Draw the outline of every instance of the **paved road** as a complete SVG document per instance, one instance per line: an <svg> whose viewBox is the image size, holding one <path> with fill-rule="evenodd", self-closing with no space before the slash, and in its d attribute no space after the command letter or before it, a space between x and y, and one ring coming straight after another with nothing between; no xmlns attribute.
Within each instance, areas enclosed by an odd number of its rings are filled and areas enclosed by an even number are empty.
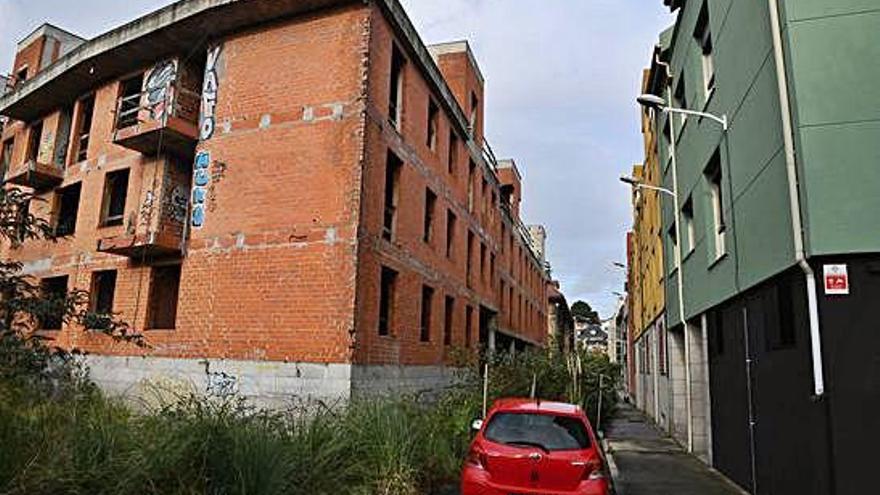
<svg viewBox="0 0 880 495"><path fill-rule="evenodd" d="M745 493L722 476L682 450L679 445L651 425L640 412L623 403L617 415L611 420L606 428L606 436L609 450L619 473L615 481L618 495L741 495Z"/></svg>

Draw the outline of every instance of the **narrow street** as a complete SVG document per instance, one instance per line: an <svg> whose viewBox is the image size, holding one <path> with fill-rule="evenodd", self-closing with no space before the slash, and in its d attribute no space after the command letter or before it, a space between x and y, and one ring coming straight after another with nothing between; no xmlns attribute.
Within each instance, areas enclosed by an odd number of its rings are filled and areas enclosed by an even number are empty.
<svg viewBox="0 0 880 495"><path fill-rule="evenodd" d="M673 440L663 434L647 421L644 414L624 403L605 429L609 455L616 466L615 479L617 495L742 495L743 491L694 457L688 454Z"/></svg>

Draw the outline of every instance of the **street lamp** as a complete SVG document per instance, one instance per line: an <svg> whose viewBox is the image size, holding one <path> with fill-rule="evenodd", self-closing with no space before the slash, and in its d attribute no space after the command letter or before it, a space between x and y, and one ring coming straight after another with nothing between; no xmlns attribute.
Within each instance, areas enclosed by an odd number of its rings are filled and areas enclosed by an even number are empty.
<svg viewBox="0 0 880 495"><path fill-rule="evenodd" d="M682 252L680 220L680 206L678 176L675 147L676 141L676 135L674 119L669 119L670 137L669 143L673 181L673 190L647 184L628 177L622 177L621 180L635 188L654 190L672 196L674 210L675 241L676 245L675 256L677 272L677 284L679 317L682 323L684 335L686 399L688 434L688 452L694 451L692 380L690 366L690 335L686 318L684 299ZM725 134L729 129L729 123L726 115L718 116L704 112L675 108L662 97L651 94L643 94L637 97L637 102L642 106L649 109L658 110L666 114L672 113L686 115L692 115L705 118L720 124Z"/></svg>
<svg viewBox="0 0 880 495"><path fill-rule="evenodd" d="M710 113L685 109L678 109L669 106L663 98L652 94L644 94L637 97L637 102L643 107L662 111L664 113L674 113L686 115L692 115L700 117L707 118L720 124L725 132L728 130L728 119L726 115L718 116Z"/></svg>
<svg viewBox="0 0 880 495"><path fill-rule="evenodd" d="M675 193L671 190L661 187L653 186L642 182L636 179L626 176L621 176L619 180L624 183L638 189L644 189L656 191L666 194L670 196L675 197Z"/></svg>

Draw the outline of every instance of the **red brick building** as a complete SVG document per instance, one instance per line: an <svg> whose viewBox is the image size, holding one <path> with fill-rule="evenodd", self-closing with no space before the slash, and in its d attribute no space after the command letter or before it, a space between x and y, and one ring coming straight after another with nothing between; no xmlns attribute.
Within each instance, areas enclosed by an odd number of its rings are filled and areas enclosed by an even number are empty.
<svg viewBox="0 0 880 495"><path fill-rule="evenodd" d="M60 238L56 242L31 241L6 255L24 262L26 272L41 279L47 290L88 289L96 310L117 312L144 336L150 347L140 350L58 322L42 322L40 331L63 346L89 351L94 377L111 391L128 391L146 379L178 378L206 388L221 385L270 402L297 395L342 396L384 388L427 389L445 381L454 356L483 346L506 349L545 344L547 281L543 258L520 221L521 176L513 160L496 161L483 140L484 79L466 41L425 47L397 0L183 0L87 41L47 25L20 43L13 70L12 91L0 98L0 113L12 119L0 139L6 182L35 189L44 201L31 204L32 211L51 220Z"/></svg>

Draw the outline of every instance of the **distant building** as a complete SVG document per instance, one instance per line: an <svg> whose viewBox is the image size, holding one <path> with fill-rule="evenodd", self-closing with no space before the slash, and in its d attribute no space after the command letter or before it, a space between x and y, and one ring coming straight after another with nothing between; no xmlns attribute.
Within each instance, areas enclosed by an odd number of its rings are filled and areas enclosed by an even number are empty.
<svg viewBox="0 0 880 495"><path fill-rule="evenodd" d="M548 329L549 341L555 343L559 351L564 352L569 352L575 349L575 340L574 323L567 300L560 289L560 285L558 281L551 281L548 290Z"/></svg>
<svg viewBox="0 0 880 495"><path fill-rule="evenodd" d="M608 342L608 335L600 323L596 323L580 316L574 316L574 327L577 341L580 346L590 351L603 354L607 352Z"/></svg>

